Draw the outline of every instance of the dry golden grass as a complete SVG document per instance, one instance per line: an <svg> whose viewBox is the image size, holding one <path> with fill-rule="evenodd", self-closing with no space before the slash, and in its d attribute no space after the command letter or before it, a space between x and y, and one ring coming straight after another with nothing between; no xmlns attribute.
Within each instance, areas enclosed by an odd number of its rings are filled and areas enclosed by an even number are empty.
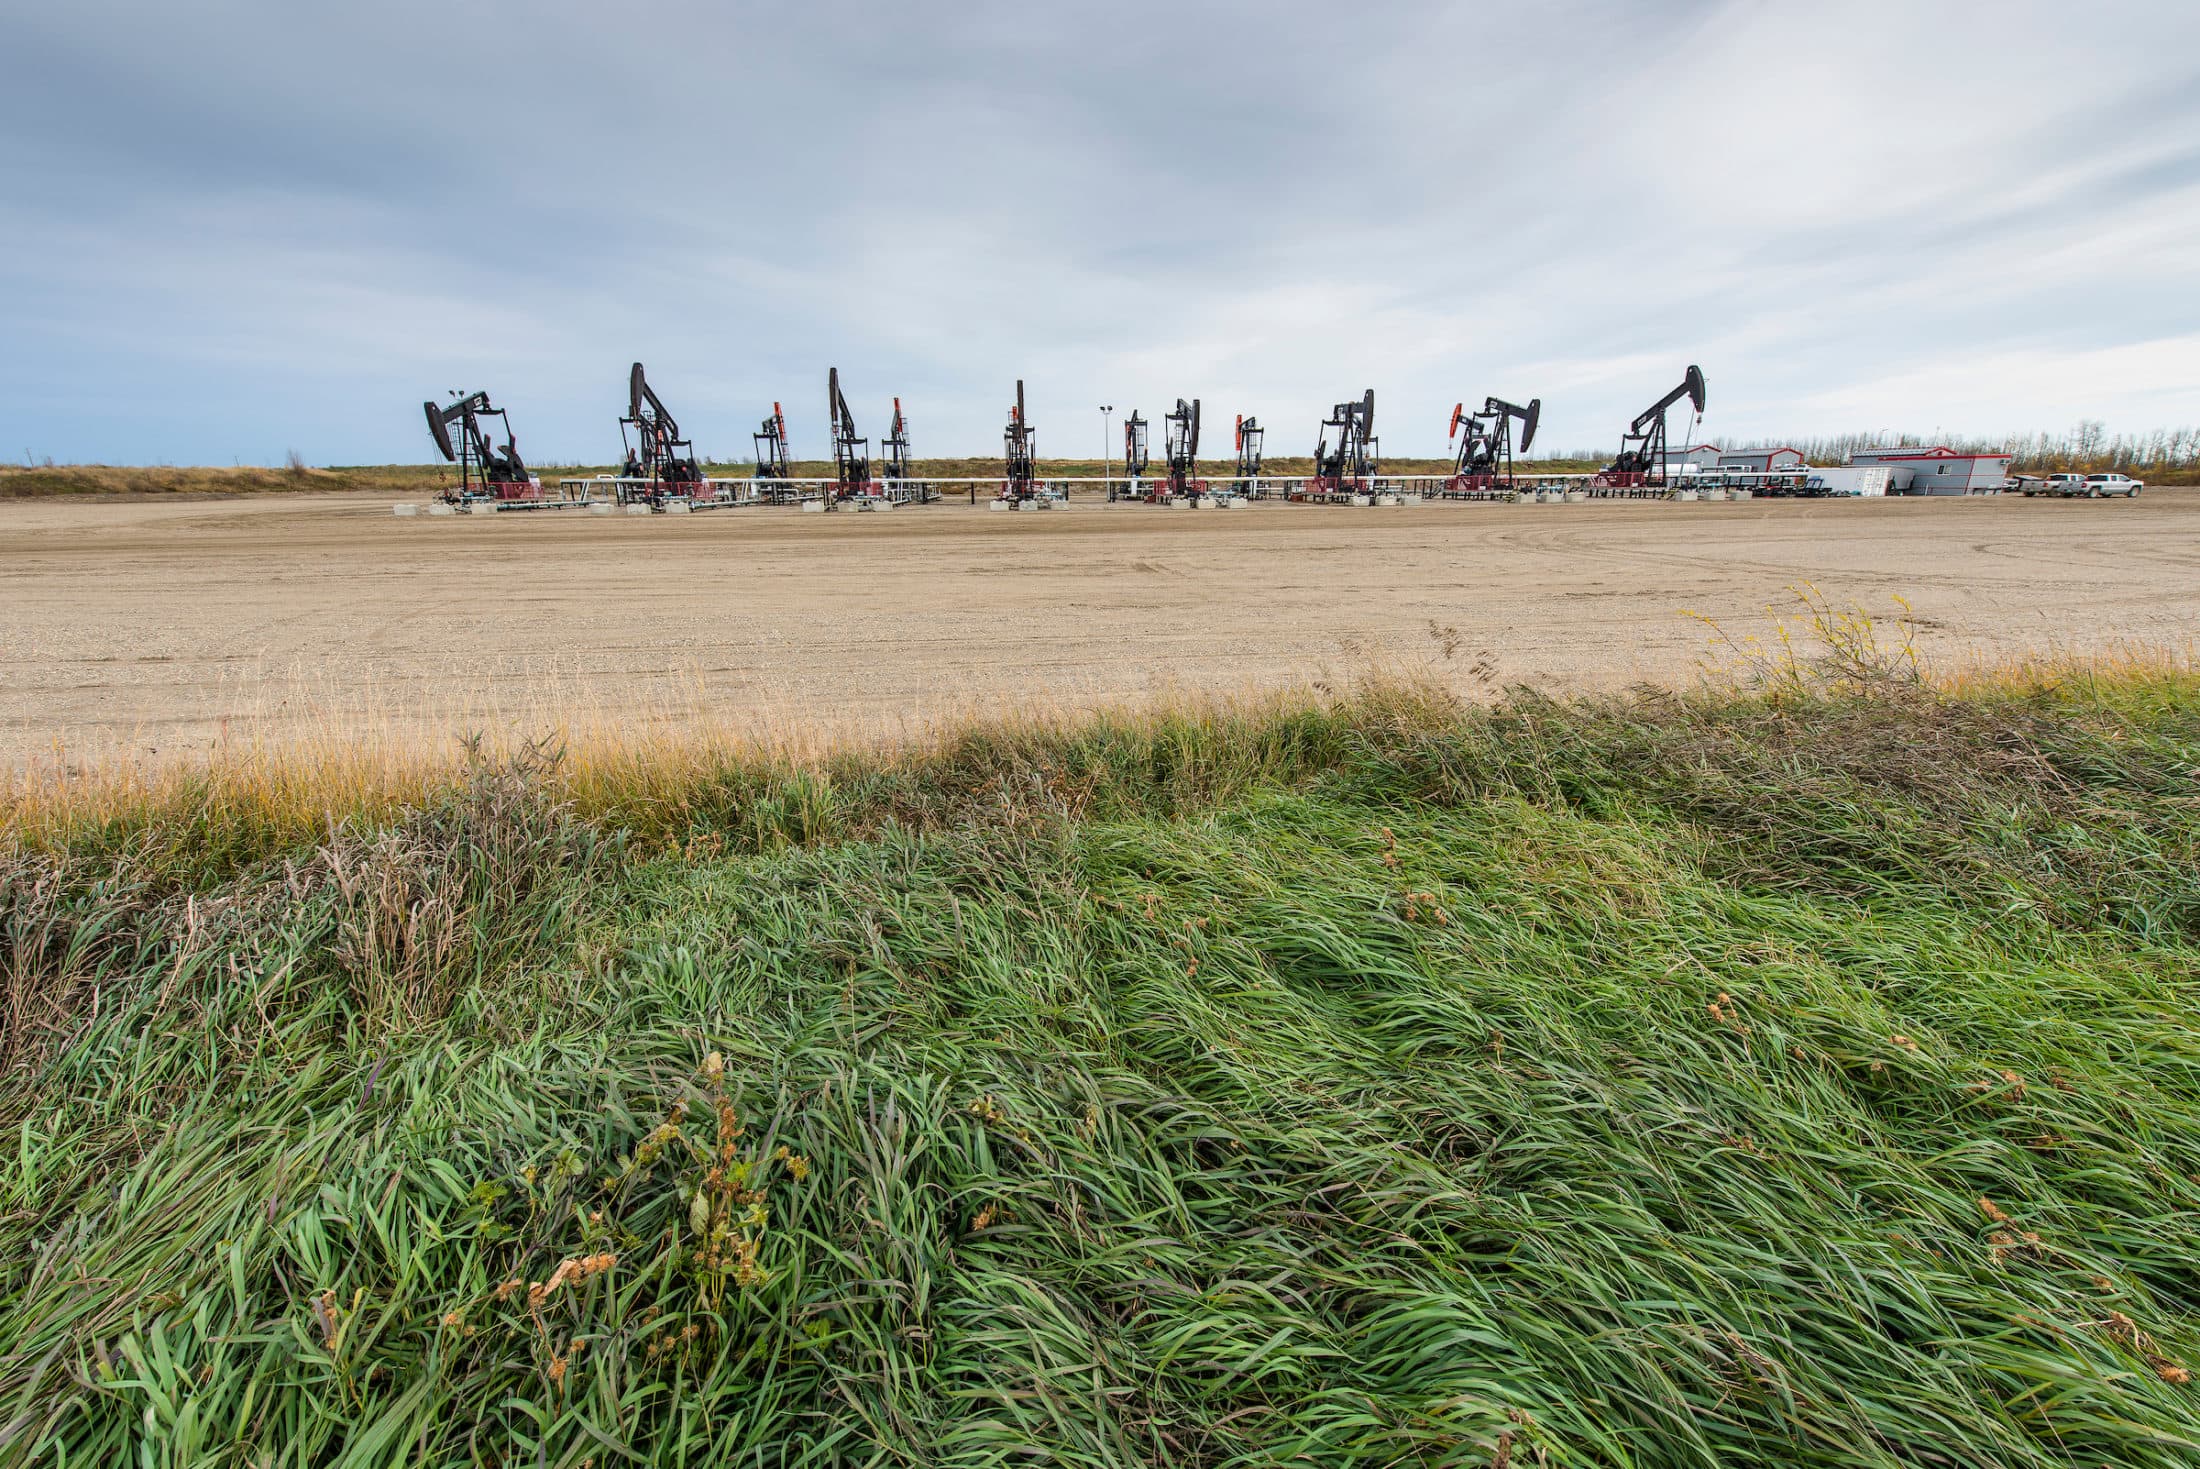
<svg viewBox="0 0 2200 1469"><path fill-rule="evenodd" d="M181 495L222 496L278 493L383 491L405 493L431 493L450 477L437 466L376 466L333 469L302 468L67 465L30 467L0 464L0 499L79 495Z"/></svg>
<svg viewBox="0 0 2200 1469"><path fill-rule="evenodd" d="M976 744L1018 749L1039 742L1123 736L1146 743L1171 730L1215 740L1302 714L1371 703L1450 718L1465 704L1433 678L1433 664L1365 658L1353 667L1290 686L1166 691L1141 700L1103 702L1057 693L1039 701L938 703L922 714L820 716L813 708L762 702L735 716L696 720L691 691L670 680L643 698L605 706L585 684L538 678L520 704L465 695L447 710L400 709L367 690L321 701L305 726L220 744L209 756L156 761L65 750L0 779L0 831L31 848L68 849L93 833L123 829L251 831L266 846L313 840L349 817L379 818L455 784L469 768L556 753L548 780L584 820L620 819L671 830L694 793L730 771L767 771L830 782L836 774L900 779ZM2103 650L2048 647L2022 657L1978 657L1930 664L1919 654L1907 604L1897 597L1891 617L1833 603L1806 585L1771 612L1772 633L1734 637L1713 621L1696 692L1711 699L1805 700L1906 687L1937 695L1990 697L2185 686L2200 669L2194 646L2122 642Z"/></svg>
<svg viewBox="0 0 2200 1469"><path fill-rule="evenodd" d="M607 706L587 687L548 679L533 685L524 705L459 695L451 713L380 706L371 694L318 703L311 719L280 734L225 741L205 756L150 761L125 754L55 748L52 757L0 776L0 828L33 848L70 847L85 833L121 825L182 828L196 822L309 839L347 817L385 815L453 783L468 767L557 752L551 783L584 817L672 808L716 772L736 769L823 772L854 762L873 772L904 770L971 739L1018 744L1102 725L1126 733L1264 721L1333 702L1347 680L1294 687L1166 692L1135 703L1099 705L1062 694L1006 702L938 701L925 713L883 718L873 710L828 717L796 704L754 704L738 715L696 721L686 692L669 682L648 698ZM1420 687L1417 671L1385 667L1348 681L1355 697L1377 690L1416 690L1415 697L1444 698Z"/></svg>

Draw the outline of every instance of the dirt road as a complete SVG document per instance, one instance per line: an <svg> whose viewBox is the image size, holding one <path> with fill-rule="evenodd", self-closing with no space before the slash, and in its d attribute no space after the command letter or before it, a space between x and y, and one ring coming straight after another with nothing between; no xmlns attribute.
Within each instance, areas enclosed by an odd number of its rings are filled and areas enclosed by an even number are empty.
<svg viewBox="0 0 2200 1469"><path fill-rule="evenodd" d="M1273 505L1210 512L1082 505L1062 513L1009 515L954 504L866 516L747 510L710 517L394 517L387 497L295 497L186 503L0 502L0 767L54 758L186 756L222 739L326 737L359 727L523 725L575 714L623 725L726 719L889 730L1004 704L1068 707L1171 690L1230 689L1342 674L1370 660L1435 673L1466 688L1519 682L1560 691L1692 678L1708 651L1707 616L1739 635L1768 629L1767 609L1798 583L1883 615L1908 598L1927 654L1950 658L2138 642L2187 646L2200 614L2200 491L2171 490L2130 502L1971 500L1331 508Z"/></svg>

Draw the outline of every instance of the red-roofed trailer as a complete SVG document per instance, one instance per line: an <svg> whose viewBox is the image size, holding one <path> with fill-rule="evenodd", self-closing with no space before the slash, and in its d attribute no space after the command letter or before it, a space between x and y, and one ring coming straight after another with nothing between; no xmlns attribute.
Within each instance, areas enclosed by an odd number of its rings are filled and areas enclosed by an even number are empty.
<svg viewBox="0 0 2200 1469"><path fill-rule="evenodd" d="M1887 493L1901 495L1956 495L1997 492L2007 479L2013 456L2006 453L1961 453L1944 446L1858 450L1848 457L1850 466L1883 466L1892 471Z"/></svg>

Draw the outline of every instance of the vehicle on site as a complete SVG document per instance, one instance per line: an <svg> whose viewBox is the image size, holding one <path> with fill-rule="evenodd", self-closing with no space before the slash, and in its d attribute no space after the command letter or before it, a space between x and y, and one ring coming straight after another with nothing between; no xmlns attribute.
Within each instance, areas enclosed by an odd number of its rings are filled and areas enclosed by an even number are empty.
<svg viewBox="0 0 2200 1469"><path fill-rule="evenodd" d="M2085 477L2082 473L2066 472L2055 472L2043 478L2028 476L2015 476L2017 489L2026 496L2055 495L2066 497L2082 492Z"/></svg>
<svg viewBox="0 0 2200 1469"><path fill-rule="evenodd" d="M1689 466L1669 466L1667 427L1667 413L1684 398L1690 402L1699 421L1706 401L1706 383L1700 367L1690 364L1680 383L1636 417L1622 434L1622 447L1612 463L1591 480L1597 488L1633 489L1668 486L1670 474Z"/></svg>
<svg viewBox="0 0 2200 1469"><path fill-rule="evenodd" d="M508 414L494 407L485 390L454 396L454 401L440 408L431 400L423 403L427 423L442 458L459 467L459 484L439 497L452 505L484 502L530 508L545 503L540 479L532 475L518 453ZM498 447L488 429L489 419L501 424L505 443Z"/></svg>
<svg viewBox="0 0 2200 1469"><path fill-rule="evenodd" d="M2075 492L2091 498L2118 497L2137 497L2144 488L2143 483L2119 472L2090 473L2084 477L2082 490Z"/></svg>

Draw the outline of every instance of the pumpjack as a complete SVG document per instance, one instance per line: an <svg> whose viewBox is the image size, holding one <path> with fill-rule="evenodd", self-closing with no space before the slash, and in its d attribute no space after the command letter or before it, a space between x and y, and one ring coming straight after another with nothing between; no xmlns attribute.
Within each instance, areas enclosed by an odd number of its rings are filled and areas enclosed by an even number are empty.
<svg viewBox="0 0 2200 1469"><path fill-rule="evenodd" d="M1149 462L1149 425L1140 412L1134 409L1124 421L1124 461L1126 485L1121 497L1134 500L1145 498L1148 493L1141 483Z"/></svg>
<svg viewBox="0 0 2200 1469"><path fill-rule="evenodd" d="M1359 402L1338 403L1322 424L1314 457L1314 471L1306 491L1310 497L1322 498L1371 492L1379 458L1379 443L1373 433L1374 391L1370 387Z"/></svg>
<svg viewBox="0 0 2200 1469"><path fill-rule="evenodd" d="M1000 500L1019 507L1039 500L1034 455L1034 428L1026 417L1024 382L1018 379L1015 398L1004 432L1004 455L1005 471Z"/></svg>
<svg viewBox="0 0 2200 1469"><path fill-rule="evenodd" d="M924 499L923 487L912 484L913 470L909 450L906 419L899 398L895 397L891 428L880 446L884 461L882 477L883 487L889 498L898 499L907 498Z"/></svg>
<svg viewBox="0 0 2200 1469"><path fill-rule="evenodd" d="M1165 454L1168 467L1167 486L1157 498L1175 499L1196 498L1205 492L1205 483L1196 478L1196 461L1200 435L1201 417L1200 401L1195 398L1188 403L1179 397L1174 411L1165 415Z"/></svg>
<svg viewBox="0 0 2200 1469"><path fill-rule="evenodd" d="M622 442L626 443L626 456L618 486L619 501L659 506L669 499L693 500L702 495L704 478L690 441L681 435L678 423L646 379L643 363L635 362L629 373L629 413L620 420ZM627 442L627 429L634 429L634 441Z"/></svg>
<svg viewBox="0 0 2200 1469"><path fill-rule="evenodd" d="M1474 495L1500 488L1510 491L1513 487L1514 425L1519 424L1518 453L1526 453L1532 445L1540 416L1540 398L1524 408L1490 395L1479 413L1466 413L1463 402L1455 406L1447 438L1461 435L1454 473L1447 487L1452 495Z"/></svg>
<svg viewBox="0 0 2200 1469"><path fill-rule="evenodd" d="M854 420L839 384L837 367L829 370L829 399L836 481L826 499L828 509L844 500L877 495L879 487L870 475L870 441L857 435Z"/></svg>
<svg viewBox="0 0 2200 1469"><path fill-rule="evenodd" d="M459 466L460 480L455 492L446 492L443 499L455 503L491 500L499 504L531 505L542 502L542 487L519 456L507 413L494 407L486 391L459 396L440 409L432 400L422 404L430 432L443 458ZM485 425L493 418L502 426L505 443L499 449Z"/></svg>
<svg viewBox="0 0 2200 1469"><path fill-rule="evenodd" d="M1261 498L1262 492L1259 478L1261 468L1264 431L1254 417L1237 416L1235 428L1236 469L1232 487L1233 495L1246 499Z"/></svg>
<svg viewBox="0 0 2200 1469"><path fill-rule="evenodd" d="M763 419L759 429L752 435L756 450L755 479L762 497L774 503L782 503L794 494L783 412L780 403L774 402L772 414Z"/></svg>
<svg viewBox="0 0 2200 1469"><path fill-rule="evenodd" d="M1685 397L1699 419L1704 410L1706 391L1704 375L1697 365L1688 366L1681 383L1636 417L1622 436L1622 448L1613 463L1595 478L1600 486L1628 488L1654 485L1662 488L1668 485L1666 413Z"/></svg>

